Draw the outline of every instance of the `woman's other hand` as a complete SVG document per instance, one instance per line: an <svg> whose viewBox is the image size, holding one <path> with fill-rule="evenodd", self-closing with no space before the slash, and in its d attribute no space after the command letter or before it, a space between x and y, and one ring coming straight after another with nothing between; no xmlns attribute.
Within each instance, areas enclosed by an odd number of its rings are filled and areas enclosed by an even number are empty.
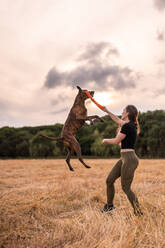
<svg viewBox="0 0 165 248"><path fill-rule="evenodd" d="M103 144L107 143L107 139L103 139L101 143L102 144Z"/></svg>

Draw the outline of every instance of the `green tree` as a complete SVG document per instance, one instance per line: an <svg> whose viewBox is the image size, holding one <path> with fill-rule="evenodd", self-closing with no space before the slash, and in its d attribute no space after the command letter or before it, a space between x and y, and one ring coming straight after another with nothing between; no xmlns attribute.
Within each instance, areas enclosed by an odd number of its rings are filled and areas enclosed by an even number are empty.
<svg viewBox="0 0 165 248"><path fill-rule="evenodd" d="M30 155L29 147L30 145L30 140L32 136L28 131L20 130L18 130L17 133L16 151L16 156L19 157L29 157Z"/></svg>
<svg viewBox="0 0 165 248"><path fill-rule="evenodd" d="M97 137L93 143L92 142L91 150L92 154L96 156L104 156L106 147L107 146L101 145L102 138L101 137Z"/></svg>

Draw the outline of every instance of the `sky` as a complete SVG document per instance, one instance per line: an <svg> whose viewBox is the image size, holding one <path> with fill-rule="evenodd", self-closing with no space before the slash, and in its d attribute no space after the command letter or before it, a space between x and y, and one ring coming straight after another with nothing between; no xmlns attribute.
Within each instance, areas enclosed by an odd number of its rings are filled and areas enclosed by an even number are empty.
<svg viewBox="0 0 165 248"><path fill-rule="evenodd" d="M0 0L0 77L0 127L6 126L15 127L49 125L60 123L64 123L78 93L77 85L84 89L95 90L94 98L101 104L106 106L113 113L119 115L127 104L134 104L141 113L150 110L165 109L165 8L165 0L145 0L141 1L125 0L33 0ZM88 115L105 115L91 100L86 100Z"/></svg>

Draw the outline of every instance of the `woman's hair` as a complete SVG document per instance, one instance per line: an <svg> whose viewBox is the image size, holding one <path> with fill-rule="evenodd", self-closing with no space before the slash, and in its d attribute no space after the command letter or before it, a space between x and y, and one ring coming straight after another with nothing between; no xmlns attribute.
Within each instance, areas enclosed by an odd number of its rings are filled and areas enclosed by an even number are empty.
<svg viewBox="0 0 165 248"><path fill-rule="evenodd" d="M128 115L128 119L133 122L136 123L137 127L137 132L139 135L140 131L140 126L138 120L138 112L137 108L133 105L127 105L126 108L126 112L130 113Z"/></svg>

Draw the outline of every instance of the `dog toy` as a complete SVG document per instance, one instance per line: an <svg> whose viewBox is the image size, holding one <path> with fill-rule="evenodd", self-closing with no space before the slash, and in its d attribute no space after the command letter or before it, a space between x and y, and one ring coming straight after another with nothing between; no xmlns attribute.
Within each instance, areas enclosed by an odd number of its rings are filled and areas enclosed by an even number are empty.
<svg viewBox="0 0 165 248"><path fill-rule="evenodd" d="M101 105L97 102L96 101L90 94L89 91L86 91L87 96L101 109L102 110L106 107Z"/></svg>

